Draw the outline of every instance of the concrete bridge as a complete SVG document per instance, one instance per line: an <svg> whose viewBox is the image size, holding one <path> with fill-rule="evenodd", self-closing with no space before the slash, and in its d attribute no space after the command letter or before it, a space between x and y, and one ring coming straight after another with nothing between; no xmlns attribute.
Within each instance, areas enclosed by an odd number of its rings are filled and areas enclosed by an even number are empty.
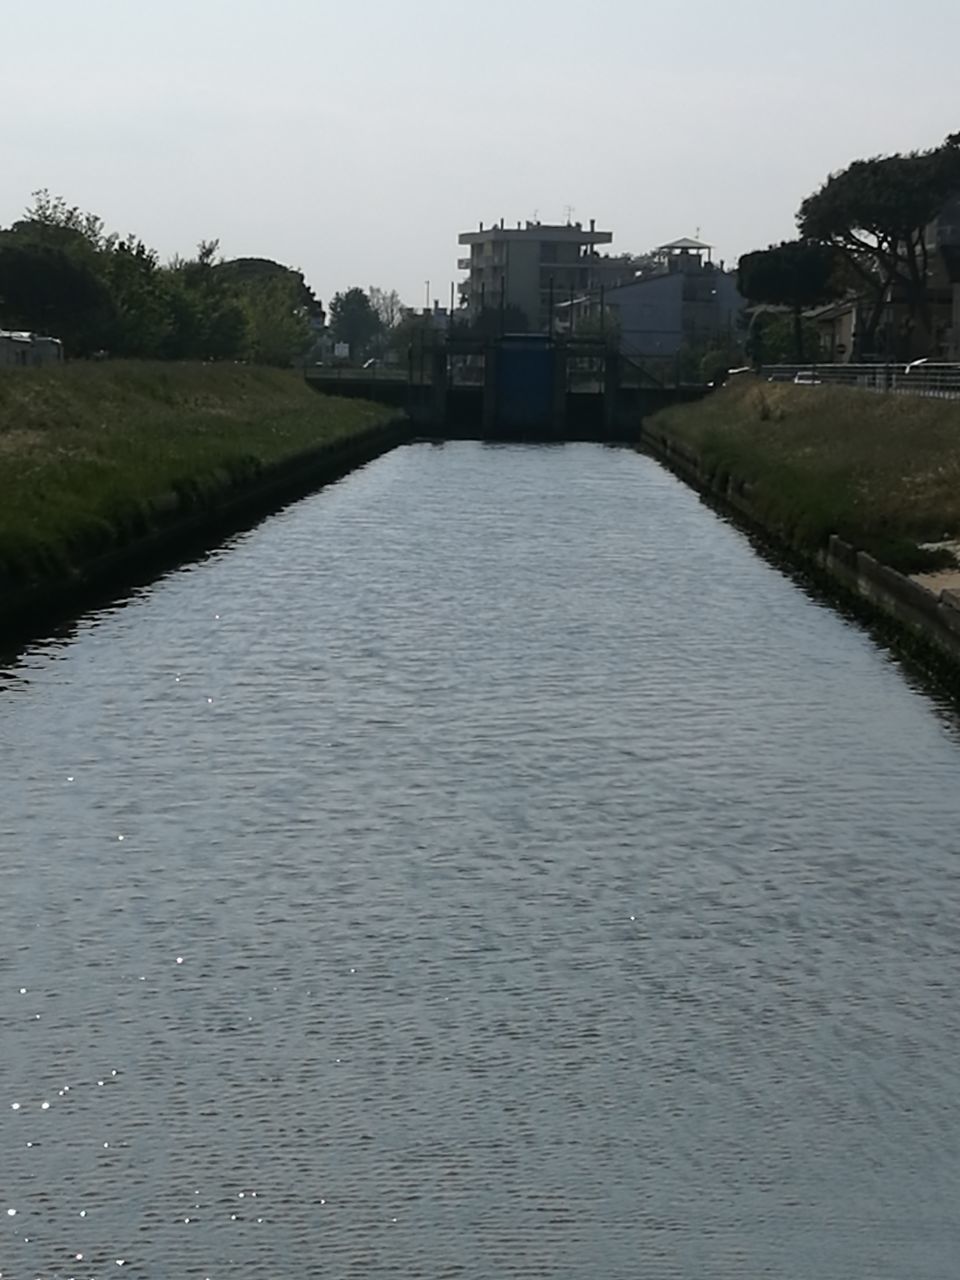
<svg viewBox="0 0 960 1280"><path fill-rule="evenodd" d="M568 340L524 334L504 336L492 341L459 339L410 349L406 370L372 369L368 370L322 369L307 372L307 379L318 391L390 404L407 413L424 434L483 436L508 439L536 438L617 440L634 439L640 420L668 405L701 398L709 388L697 386L664 386L602 341Z"/></svg>

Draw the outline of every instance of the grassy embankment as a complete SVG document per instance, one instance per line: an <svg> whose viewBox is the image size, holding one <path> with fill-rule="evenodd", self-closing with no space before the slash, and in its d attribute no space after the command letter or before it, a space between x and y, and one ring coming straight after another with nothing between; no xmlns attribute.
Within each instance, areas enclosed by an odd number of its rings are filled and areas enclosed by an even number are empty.
<svg viewBox="0 0 960 1280"><path fill-rule="evenodd" d="M296 373L241 366L111 362L100 365L79 363L48 370L0 370L0 595L67 578L100 556L132 543L156 529L255 483L271 467L388 423L397 411L381 406L318 396Z"/></svg>
<svg viewBox="0 0 960 1280"><path fill-rule="evenodd" d="M915 572L954 564L950 552L924 550L920 544L960 538L960 402L909 396L881 395L850 388L767 383L743 376L702 402L664 410L649 421L650 433L676 442L699 457L707 474L744 483L746 501L758 522L803 552L816 553L833 533L901 572Z"/></svg>

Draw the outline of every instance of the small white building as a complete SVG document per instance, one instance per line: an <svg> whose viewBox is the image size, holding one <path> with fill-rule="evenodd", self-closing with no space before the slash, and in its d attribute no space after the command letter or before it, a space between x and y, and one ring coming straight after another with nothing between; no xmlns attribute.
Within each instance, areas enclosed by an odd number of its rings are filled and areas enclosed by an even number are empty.
<svg viewBox="0 0 960 1280"><path fill-rule="evenodd" d="M63 347L60 339L39 335L29 332L0 329L0 367L34 367L60 363L63 359Z"/></svg>

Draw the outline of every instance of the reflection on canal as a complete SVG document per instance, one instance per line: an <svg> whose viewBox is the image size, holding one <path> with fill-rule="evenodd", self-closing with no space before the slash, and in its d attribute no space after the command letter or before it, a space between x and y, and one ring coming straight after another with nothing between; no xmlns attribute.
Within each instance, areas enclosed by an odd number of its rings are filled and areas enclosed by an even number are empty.
<svg viewBox="0 0 960 1280"><path fill-rule="evenodd" d="M960 1008L954 987L960 946L960 746L949 723L865 634L807 596L652 460L594 446L495 448L461 444L405 447L82 625L67 642L28 650L0 690L0 1144L0 1270L4 1277L212 1277L636 1277L944 1280L955 1273L960 1142Z"/></svg>

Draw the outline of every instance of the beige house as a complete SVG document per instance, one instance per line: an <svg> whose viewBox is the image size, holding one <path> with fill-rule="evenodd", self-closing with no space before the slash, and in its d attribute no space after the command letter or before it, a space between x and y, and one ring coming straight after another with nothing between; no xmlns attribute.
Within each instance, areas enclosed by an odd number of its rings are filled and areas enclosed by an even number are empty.
<svg viewBox="0 0 960 1280"><path fill-rule="evenodd" d="M817 325L820 341L820 358L830 363L846 363L869 359L908 360L924 356L940 360L955 360L960 358L957 345L958 323L960 319L960 286L947 284L929 289L929 304L933 330L931 342L923 341L919 338L915 319L907 302L895 290L885 303L871 344L866 335L873 302L861 297L850 297L805 313Z"/></svg>
<svg viewBox="0 0 960 1280"><path fill-rule="evenodd" d="M858 349L858 338L862 325L862 303L857 297L838 301L807 312L806 316L816 324L819 337L819 358L829 363L850 363Z"/></svg>

